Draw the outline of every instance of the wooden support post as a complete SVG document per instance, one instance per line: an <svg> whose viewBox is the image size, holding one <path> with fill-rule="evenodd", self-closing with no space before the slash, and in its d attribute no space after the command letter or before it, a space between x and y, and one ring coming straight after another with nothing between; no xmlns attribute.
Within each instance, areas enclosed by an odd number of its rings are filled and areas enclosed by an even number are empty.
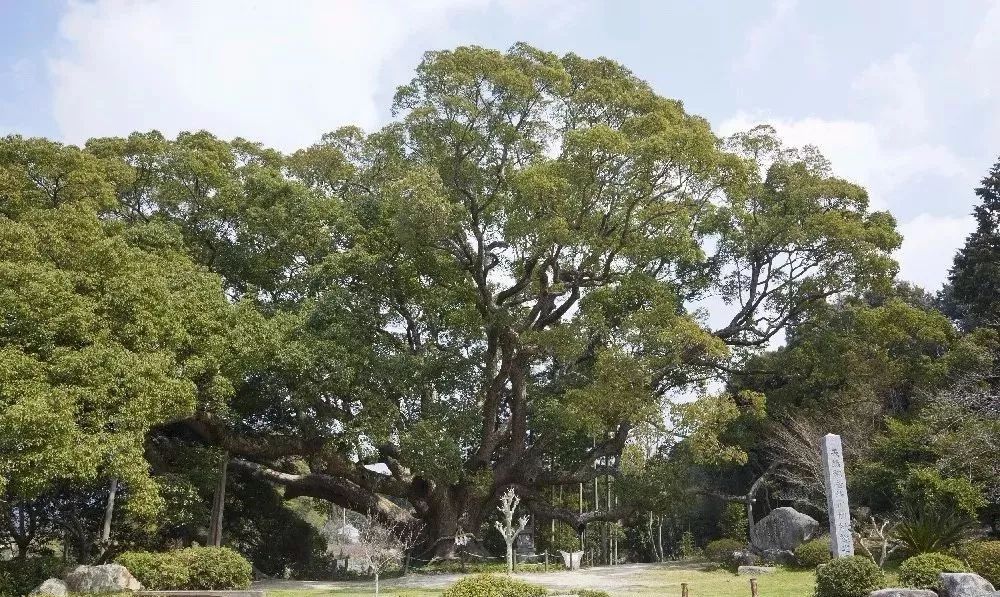
<svg viewBox="0 0 1000 597"><path fill-rule="evenodd" d="M689 597L688 583L681 583L682 595L682 597Z"/></svg>
<svg viewBox="0 0 1000 597"><path fill-rule="evenodd" d="M759 597L758 587L756 578L750 578L751 596L753 597Z"/></svg>

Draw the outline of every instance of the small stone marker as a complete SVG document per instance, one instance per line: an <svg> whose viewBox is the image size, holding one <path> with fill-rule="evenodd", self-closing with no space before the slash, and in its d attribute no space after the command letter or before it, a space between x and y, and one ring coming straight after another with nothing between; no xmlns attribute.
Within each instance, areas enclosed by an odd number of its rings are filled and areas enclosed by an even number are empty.
<svg viewBox="0 0 1000 597"><path fill-rule="evenodd" d="M821 448L829 518L830 522L831 550L833 557L837 558L854 555L854 545L851 529L851 524L841 439L839 435L828 434L822 438Z"/></svg>

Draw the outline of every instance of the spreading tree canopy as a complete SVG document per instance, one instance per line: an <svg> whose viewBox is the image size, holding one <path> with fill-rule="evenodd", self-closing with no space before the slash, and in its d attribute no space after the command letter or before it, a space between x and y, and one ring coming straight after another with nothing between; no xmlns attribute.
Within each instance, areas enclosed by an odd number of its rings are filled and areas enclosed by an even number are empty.
<svg viewBox="0 0 1000 597"><path fill-rule="evenodd" d="M158 298L163 326L105 324L111 337L128 332L162 358L163 379L180 384L160 401L132 392L139 404L156 403L163 412L142 414L142 434L154 423L158 432L196 438L230 452L234 466L285 488L285 497L308 495L426 530L427 545L441 555L453 550L452 536L479 529L501 494L513 487L531 509L581 528L590 521L616 519L628 508L581 513L548 500L552 488L618 474L622 452L636 428L662 422L663 403L674 393L733 367L831 297L884 284L895 271L890 255L900 241L889 214L869 211L865 190L835 176L815 150L786 150L767 126L720 140L704 119L691 115L612 60L553 55L520 43L505 53L473 46L426 54L411 82L397 90L392 123L370 134L351 127L325 135L319 144L287 156L246 141L223 142L206 133L183 134L173 141L154 133L91 141L59 177L42 179L30 172L31 158L11 156L4 183L40 196L98 163L115 174L99 180L106 206L85 216L94 231L124 239L95 263L108 268L140 250L135 267L155 268L164 279ZM196 398L210 369L185 342L219 326L229 327L232 398L223 405ZM73 358L106 337L96 333L66 348ZM728 313L725 325L709 326L706 306ZM208 270L220 277L222 287L213 295ZM97 368L106 379L119 380L113 369ZM237 324L225 324L227 311L237 312ZM182 302L191 292L204 303Z"/></svg>

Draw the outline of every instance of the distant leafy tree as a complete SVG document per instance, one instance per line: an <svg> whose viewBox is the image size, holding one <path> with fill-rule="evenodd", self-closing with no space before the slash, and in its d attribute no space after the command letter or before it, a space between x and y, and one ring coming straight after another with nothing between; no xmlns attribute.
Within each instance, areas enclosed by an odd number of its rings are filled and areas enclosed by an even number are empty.
<svg viewBox="0 0 1000 597"><path fill-rule="evenodd" d="M998 159L975 192L980 202L975 207L976 230L967 237L965 244L956 255L949 276L946 300L955 306L964 326L969 330L982 325L1000 329L1000 161Z"/></svg>

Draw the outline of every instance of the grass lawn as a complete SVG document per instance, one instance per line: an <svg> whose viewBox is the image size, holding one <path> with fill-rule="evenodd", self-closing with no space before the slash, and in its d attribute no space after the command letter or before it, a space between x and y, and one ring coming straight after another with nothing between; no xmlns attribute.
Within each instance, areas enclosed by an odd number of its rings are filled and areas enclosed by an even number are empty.
<svg viewBox="0 0 1000 597"><path fill-rule="evenodd" d="M691 597L750 597L750 577L740 577L722 570L704 570L695 565L690 566L666 564L631 568L609 568L586 570L580 574L578 587L604 590L616 597L636 596L643 597L681 597L681 582L687 582ZM782 571L773 574L759 576L758 583L760 597L811 597L814 586L814 573L810 571ZM372 587L355 583L330 583L326 587L288 590L267 589L268 597L361 597L373 594ZM442 588L400 588L384 586L381 594L387 597L440 597ZM527 581L554 587L564 587L575 582L561 573L538 573L523 576Z"/></svg>

